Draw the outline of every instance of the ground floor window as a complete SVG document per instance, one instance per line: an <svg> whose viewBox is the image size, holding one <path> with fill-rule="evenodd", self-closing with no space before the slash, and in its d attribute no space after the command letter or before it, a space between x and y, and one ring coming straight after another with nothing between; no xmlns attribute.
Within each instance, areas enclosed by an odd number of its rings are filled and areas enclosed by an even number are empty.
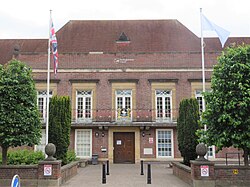
<svg viewBox="0 0 250 187"><path fill-rule="evenodd" d="M76 130L75 131L75 148L76 156L79 157L90 158L92 154L92 130L90 129L78 129Z"/></svg>
<svg viewBox="0 0 250 187"><path fill-rule="evenodd" d="M215 158L215 146L213 145L214 146L209 146L208 149L208 153L207 151L208 158Z"/></svg>
<svg viewBox="0 0 250 187"><path fill-rule="evenodd" d="M41 129L41 132L42 136L40 140L40 143L39 144L35 146L35 151L43 151L41 152L45 153L46 139L46 130L45 129Z"/></svg>
<svg viewBox="0 0 250 187"><path fill-rule="evenodd" d="M156 132L156 138L157 156L158 158L163 157L163 158L168 157L173 157L173 130L169 129L157 129Z"/></svg>

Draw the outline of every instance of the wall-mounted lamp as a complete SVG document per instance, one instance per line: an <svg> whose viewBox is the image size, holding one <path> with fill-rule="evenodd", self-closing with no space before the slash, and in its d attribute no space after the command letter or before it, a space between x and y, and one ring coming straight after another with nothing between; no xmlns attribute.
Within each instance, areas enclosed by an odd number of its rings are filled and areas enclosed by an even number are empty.
<svg viewBox="0 0 250 187"><path fill-rule="evenodd" d="M95 137L99 137L99 132L95 132Z"/></svg>
<svg viewBox="0 0 250 187"><path fill-rule="evenodd" d="M103 131L101 135L103 138L105 135L105 133Z"/></svg>
<svg viewBox="0 0 250 187"><path fill-rule="evenodd" d="M142 137L145 137L145 132L143 130L142 135Z"/></svg>

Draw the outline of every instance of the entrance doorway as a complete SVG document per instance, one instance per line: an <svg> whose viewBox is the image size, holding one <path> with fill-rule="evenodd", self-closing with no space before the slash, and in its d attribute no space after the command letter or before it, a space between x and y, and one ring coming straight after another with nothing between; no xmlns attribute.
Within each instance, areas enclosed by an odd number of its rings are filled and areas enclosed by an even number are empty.
<svg viewBox="0 0 250 187"><path fill-rule="evenodd" d="M113 140L115 141L113 142L114 148L114 154L113 152L114 158L114 163L135 163L135 133L133 132L114 132Z"/></svg>

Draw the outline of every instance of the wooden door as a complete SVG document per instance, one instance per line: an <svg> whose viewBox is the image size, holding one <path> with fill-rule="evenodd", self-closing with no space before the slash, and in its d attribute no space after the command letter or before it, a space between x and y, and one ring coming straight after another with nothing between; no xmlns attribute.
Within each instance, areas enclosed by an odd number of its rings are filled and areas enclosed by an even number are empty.
<svg viewBox="0 0 250 187"><path fill-rule="evenodd" d="M135 163L135 133L133 132L114 132L114 143L113 141L114 149L114 163Z"/></svg>

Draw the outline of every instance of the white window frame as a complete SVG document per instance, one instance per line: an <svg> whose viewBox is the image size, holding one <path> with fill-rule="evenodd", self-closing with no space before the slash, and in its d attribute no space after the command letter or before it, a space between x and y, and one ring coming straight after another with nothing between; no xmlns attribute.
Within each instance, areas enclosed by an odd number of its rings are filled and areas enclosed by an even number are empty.
<svg viewBox="0 0 250 187"><path fill-rule="evenodd" d="M38 90L37 93L37 106L40 113L39 99L42 99L43 101L42 115L41 119L45 122L46 120L47 114L46 116L47 108L47 90ZM51 99L53 94L53 93L50 89L49 94L49 99Z"/></svg>
<svg viewBox="0 0 250 187"><path fill-rule="evenodd" d="M93 92L92 90L76 90L76 112L75 116L76 118L76 122L92 122L93 114L92 110L93 108ZM78 118L78 98L83 98L83 116L82 118ZM85 117L86 103L86 98L89 98L90 96L90 117L88 118ZM89 95L81 95L77 93L79 92L89 92L89 91L92 93Z"/></svg>
<svg viewBox="0 0 250 187"><path fill-rule="evenodd" d="M213 145L208 147L207 157L211 159L211 158L215 158L215 146ZM211 152L210 150L211 148Z"/></svg>
<svg viewBox="0 0 250 187"><path fill-rule="evenodd" d="M174 142L173 133L173 129L156 129L156 157L159 158L174 158ZM171 133L171 156L159 156L158 151L158 135L159 131L170 131Z"/></svg>
<svg viewBox="0 0 250 187"><path fill-rule="evenodd" d="M92 129L76 129L75 132L75 153L78 158L91 158L92 156ZM86 133L86 131L90 132L90 138L89 136L90 139L90 143L89 141L90 145L90 152L89 150L90 154L87 156L85 156L77 155L77 144L78 146L77 139L77 132L79 132L80 131L85 131Z"/></svg>
<svg viewBox="0 0 250 187"><path fill-rule="evenodd" d="M132 105L133 107L132 102L132 90L130 89L126 89L122 90L116 90L115 93L115 100L116 116L116 121L132 121ZM123 117L119 117L118 114L119 114L118 107L118 102L117 104L118 97L122 97L122 108L125 108L126 104L126 97L130 98L130 111L125 111L128 112L129 112L129 116ZM117 93L118 91L125 92L129 91L130 93L129 95L123 94L119 94Z"/></svg>
<svg viewBox="0 0 250 187"><path fill-rule="evenodd" d="M156 89L155 92L155 112L156 120L157 122L161 122L172 121L173 116L172 111L172 90L164 89ZM158 98L161 97L163 99L162 102L163 117L158 117L157 115L158 111L157 106L157 98ZM170 98L170 118L168 117L164 117L166 113L165 108L165 102L166 98ZM157 93L158 91L169 92L171 93L168 94L158 95Z"/></svg>
<svg viewBox="0 0 250 187"><path fill-rule="evenodd" d="M195 90L195 97L198 102L199 110L200 115L203 111L203 104L202 100L203 96L202 95L202 91L200 90ZM201 97L201 102L200 100ZM199 101L198 99L199 97Z"/></svg>
<svg viewBox="0 0 250 187"><path fill-rule="evenodd" d="M46 129L41 129L41 134L42 136L40 140L39 144L34 146L34 150L37 151L41 151L45 154L46 139Z"/></svg>

